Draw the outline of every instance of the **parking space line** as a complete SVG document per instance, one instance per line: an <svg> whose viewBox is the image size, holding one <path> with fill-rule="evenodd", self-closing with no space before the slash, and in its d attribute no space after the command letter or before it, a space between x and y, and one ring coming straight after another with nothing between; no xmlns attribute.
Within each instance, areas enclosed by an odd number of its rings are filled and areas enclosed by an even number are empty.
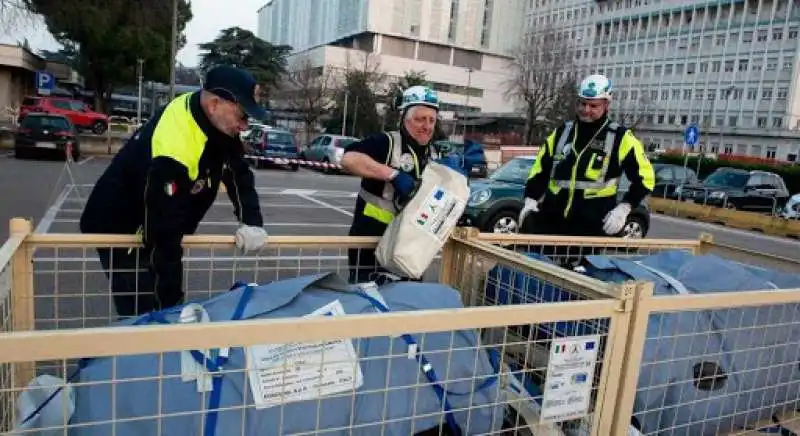
<svg viewBox="0 0 800 436"><path fill-rule="evenodd" d="M350 228L349 224L316 223L278 222L265 222L264 227L307 227L330 228ZM201 221L200 225L207 226L239 226L240 224L235 221ZM51 222L58 223L62 223L66 224L71 223L79 223L80 219L56 219Z"/></svg>
<svg viewBox="0 0 800 436"><path fill-rule="evenodd" d="M34 232L37 233L47 233L54 222L57 222L56 217L62 206L74 187L73 185L66 185L62 188L62 192L50 208L46 212L37 226ZM79 220L73 220L78 224Z"/></svg>
<svg viewBox="0 0 800 436"><path fill-rule="evenodd" d="M344 209L328 203L317 199L310 196L302 194L298 194L298 197L302 198L309 201L328 208L346 215L352 218L353 213Z"/></svg>
<svg viewBox="0 0 800 436"><path fill-rule="evenodd" d="M94 156L89 156L89 157L82 160L78 162L78 165L82 165L94 159Z"/></svg>

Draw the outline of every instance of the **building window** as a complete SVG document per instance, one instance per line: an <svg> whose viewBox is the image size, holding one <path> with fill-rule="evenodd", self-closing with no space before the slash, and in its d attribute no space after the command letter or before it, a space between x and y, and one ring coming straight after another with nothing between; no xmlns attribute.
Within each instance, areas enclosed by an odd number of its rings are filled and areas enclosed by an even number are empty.
<svg viewBox="0 0 800 436"><path fill-rule="evenodd" d="M765 128L767 125L767 117L758 117L757 122L757 126L761 128Z"/></svg>
<svg viewBox="0 0 800 436"><path fill-rule="evenodd" d="M713 61L712 64L712 72L720 72L721 68L721 62L719 61Z"/></svg>
<svg viewBox="0 0 800 436"><path fill-rule="evenodd" d="M774 117L772 121L772 127L775 128L781 128L782 126L782 121L783 121L781 117Z"/></svg>
<svg viewBox="0 0 800 436"><path fill-rule="evenodd" d="M772 90L770 89L766 89L762 90L762 99L764 100L768 100L772 98Z"/></svg>
<svg viewBox="0 0 800 436"><path fill-rule="evenodd" d="M747 93L747 99L750 100L755 100L757 96L757 90L755 89L749 89Z"/></svg>
<svg viewBox="0 0 800 436"><path fill-rule="evenodd" d="M724 154L733 154L733 145L731 144L725 144L724 150Z"/></svg>
<svg viewBox="0 0 800 436"><path fill-rule="evenodd" d="M786 100L788 92L788 88L778 88L776 96L777 101L778 100Z"/></svg>
<svg viewBox="0 0 800 436"><path fill-rule="evenodd" d="M769 159L774 159L776 158L777 148L773 146L771 146L767 148L766 157Z"/></svg>
<svg viewBox="0 0 800 436"><path fill-rule="evenodd" d="M767 41L768 37L768 31L765 29L760 29L759 31L758 29L757 40L757 41L762 42Z"/></svg>
<svg viewBox="0 0 800 436"><path fill-rule="evenodd" d="M798 27L790 27L788 31L788 39L797 39L798 35Z"/></svg>
<svg viewBox="0 0 800 436"><path fill-rule="evenodd" d="M738 67L738 71L741 72L746 72L748 68L748 60L746 59L740 59L739 62Z"/></svg>
<svg viewBox="0 0 800 436"><path fill-rule="evenodd" d="M734 127L736 126L738 121L738 117L736 116L729 116L729 126Z"/></svg>
<svg viewBox="0 0 800 436"><path fill-rule="evenodd" d="M725 62L725 72L733 72L734 68L734 61L732 60L730 60Z"/></svg>

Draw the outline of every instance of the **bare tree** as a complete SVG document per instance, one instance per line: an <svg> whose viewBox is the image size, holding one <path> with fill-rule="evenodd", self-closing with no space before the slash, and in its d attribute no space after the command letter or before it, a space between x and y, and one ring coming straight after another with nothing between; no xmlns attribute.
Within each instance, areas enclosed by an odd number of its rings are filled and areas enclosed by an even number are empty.
<svg viewBox="0 0 800 436"><path fill-rule="evenodd" d="M526 122L524 140L526 144L535 144L541 142L550 130L562 122L565 114L571 113L574 109L575 90L577 73L575 62L575 49L566 36L552 28L544 28L530 33L518 48L510 65L511 77L506 83L506 97L522 102L526 115Z"/></svg>
<svg viewBox="0 0 800 436"><path fill-rule="evenodd" d="M624 126L633 129L639 126L645 119L648 114L655 109L655 104L647 92L642 92L641 96L634 102L626 104L617 118Z"/></svg>
<svg viewBox="0 0 800 436"><path fill-rule="evenodd" d="M331 69L320 66L315 66L309 57L303 57L291 67L285 77L284 82L276 96L287 108L299 113L304 124L305 140L309 140L313 132L323 116L331 110L334 105L333 97L335 92L334 85L334 74Z"/></svg>

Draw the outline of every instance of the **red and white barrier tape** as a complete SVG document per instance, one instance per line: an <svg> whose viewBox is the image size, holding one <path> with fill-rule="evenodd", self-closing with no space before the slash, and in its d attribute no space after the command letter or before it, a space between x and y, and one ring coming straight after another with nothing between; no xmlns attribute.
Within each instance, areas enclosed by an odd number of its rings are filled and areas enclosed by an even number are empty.
<svg viewBox="0 0 800 436"><path fill-rule="evenodd" d="M302 166L312 167L316 168L335 169L340 170L344 168L341 165L324 162L300 160L301 159L275 158L251 155L245 155L246 158L256 161L265 161L280 165L291 165L296 164Z"/></svg>

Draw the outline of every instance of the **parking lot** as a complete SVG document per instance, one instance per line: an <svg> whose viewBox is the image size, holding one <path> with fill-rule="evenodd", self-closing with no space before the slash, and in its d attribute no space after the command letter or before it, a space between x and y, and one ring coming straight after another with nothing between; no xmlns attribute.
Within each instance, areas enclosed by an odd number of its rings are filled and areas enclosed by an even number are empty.
<svg viewBox="0 0 800 436"><path fill-rule="evenodd" d="M16 216L32 219L38 233L77 233L81 212L94 182L110 161L106 158L93 158L67 166L62 162L36 161L18 161L8 155L0 158L0 219L6 220ZM358 178L342 175L328 175L304 169L294 172L278 169L254 170L266 228L270 235L327 237L347 234L359 183ZM104 325L114 319L108 284L93 248L37 249L34 262L37 327L44 328ZM347 277L347 251L345 247L308 245L303 248L272 247L257 255L244 255L219 247L188 248L185 254L184 282L191 298L206 298L226 290L237 280L262 282L324 271L336 271ZM797 259L800 242L708 224L654 215L650 238L696 238L700 232L711 232L717 241L738 246L749 246L766 253ZM198 233L210 235L232 235L237 225L228 195L222 192L198 229Z"/></svg>

